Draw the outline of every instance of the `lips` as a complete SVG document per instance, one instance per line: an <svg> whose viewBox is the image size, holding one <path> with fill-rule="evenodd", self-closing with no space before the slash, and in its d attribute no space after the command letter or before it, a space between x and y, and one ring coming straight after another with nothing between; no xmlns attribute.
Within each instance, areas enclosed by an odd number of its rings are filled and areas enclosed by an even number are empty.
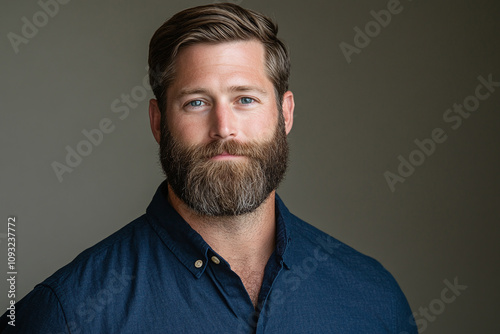
<svg viewBox="0 0 500 334"><path fill-rule="evenodd" d="M234 155L227 152L223 152L223 153L213 156L212 159L217 160L231 159L234 158L242 157L244 156L238 155Z"/></svg>

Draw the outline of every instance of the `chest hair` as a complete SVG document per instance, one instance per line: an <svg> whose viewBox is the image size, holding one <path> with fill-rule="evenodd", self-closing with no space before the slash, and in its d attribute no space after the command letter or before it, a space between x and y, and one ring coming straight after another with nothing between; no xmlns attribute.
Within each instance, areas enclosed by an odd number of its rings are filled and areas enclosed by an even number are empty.
<svg viewBox="0 0 500 334"><path fill-rule="evenodd" d="M244 270L241 272L237 273L240 277L247 292L255 308L258 301L258 298L262 284L263 278L263 272L257 271Z"/></svg>

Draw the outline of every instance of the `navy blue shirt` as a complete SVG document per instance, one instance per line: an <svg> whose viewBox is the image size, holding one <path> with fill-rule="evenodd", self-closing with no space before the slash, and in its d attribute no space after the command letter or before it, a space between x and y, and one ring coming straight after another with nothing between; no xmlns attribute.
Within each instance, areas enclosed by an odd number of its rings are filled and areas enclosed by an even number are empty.
<svg viewBox="0 0 500 334"><path fill-rule="evenodd" d="M16 305L15 328L6 323L11 320L4 314L0 320L0 330L4 333L82 334L99 333L319 333L371 333L417 334L416 328L406 299L393 277L375 260L356 251L291 214L276 195L276 248L267 264L259 298L259 306L255 309L239 276L232 271L228 263L208 245L167 202L167 186L164 182L157 191L145 214L107 238L83 252L71 262L40 284Z"/></svg>

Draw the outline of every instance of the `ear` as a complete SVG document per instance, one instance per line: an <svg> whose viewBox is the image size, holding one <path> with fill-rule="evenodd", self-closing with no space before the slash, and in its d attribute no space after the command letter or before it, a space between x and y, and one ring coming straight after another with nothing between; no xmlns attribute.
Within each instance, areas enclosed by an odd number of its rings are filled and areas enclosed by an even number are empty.
<svg viewBox="0 0 500 334"><path fill-rule="evenodd" d="M151 99L149 102L149 110L150 126L154 137L158 144L160 143L161 133L161 114L160 110L158 106L158 101L155 99Z"/></svg>
<svg viewBox="0 0 500 334"><path fill-rule="evenodd" d="M293 122L294 103L293 93L291 91L287 91L283 96L282 108L284 117L286 134L288 135L292 128Z"/></svg>

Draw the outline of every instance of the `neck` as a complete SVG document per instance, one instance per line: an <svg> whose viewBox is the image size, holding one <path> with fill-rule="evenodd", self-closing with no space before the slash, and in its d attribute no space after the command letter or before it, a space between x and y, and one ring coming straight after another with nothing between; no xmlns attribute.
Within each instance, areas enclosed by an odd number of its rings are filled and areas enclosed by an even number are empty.
<svg viewBox="0 0 500 334"><path fill-rule="evenodd" d="M237 216L215 217L199 215L189 208L182 200L177 197L169 186L169 193L168 198L170 203L173 207L193 229L199 233L208 244L230 264L232 269L237 273L239 268L251 267L258 271L263 271L267 262L275 247L275 236L276 232L275 219L275 191L273 191L263 203L253 212Z"/></svg>

